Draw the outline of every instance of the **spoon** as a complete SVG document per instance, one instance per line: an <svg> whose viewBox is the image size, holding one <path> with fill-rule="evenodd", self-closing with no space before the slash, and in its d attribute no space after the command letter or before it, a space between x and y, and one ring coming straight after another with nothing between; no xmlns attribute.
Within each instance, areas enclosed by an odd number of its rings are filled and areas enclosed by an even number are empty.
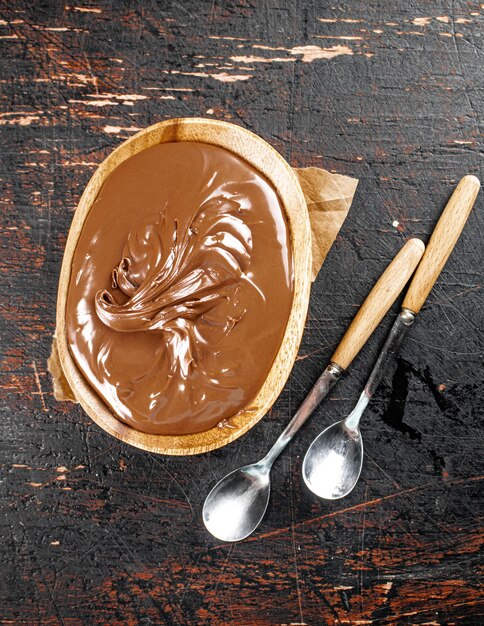
<svg viewBox="0 0 484 626"><path fill-rule="evenodd" d="M265 514L270 494L270 471L275 460L320 403L350 364L398 296L414 271L423 254L424 245L419 239L412 239L405 244L384 272L369 294L353 320L328 365L288 425L265 457L256 463L244 466L232 472L219 481L207 496L203 508L203 520L206 527L211 534L224 541L236 541L244 539L256 529Z"/></svg>
<svg viewBox="0 0 484 626"><path fill-rule="evenodd" d="M469 175L462 178L446 206L434 230L422 259L417 269L403 302L402 309L390 332L362 393L353 411L344 419L326 428L311 444L305 456L302 467L303 479L310 490L317 496L327 499L337 499L346 496L355 487L361 472L363 461L363 442L359 427L359 422L364 411L382 379L386 368L425 301L455 245L466 222L480 188L479 179Z"/></svg>

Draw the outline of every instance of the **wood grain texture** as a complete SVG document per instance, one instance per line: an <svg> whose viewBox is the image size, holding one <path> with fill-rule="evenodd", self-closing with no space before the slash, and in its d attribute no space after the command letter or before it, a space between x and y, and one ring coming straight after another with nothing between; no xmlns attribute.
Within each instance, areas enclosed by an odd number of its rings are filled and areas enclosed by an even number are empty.
<svg viewBox="0 0 484 626"><path fill-rule="evenodd" d="M279 154L259 137L238 126L221 121L199 118L177 118L150 126L118 146L102 163L84 190L70 228L60 274L57 304L56 333L56 344L62 369L69 385L77 400L92 419L108 433L124 442L144 450L160 454L181 455L201 454L226 445L244 434L265 415L281 392L292 370L304 329L308 306L312 265L310 224L305 199L294 172ZM208 431L194 434L173 436L143 433L119 421L87 382L72 356L68 346L65 317L68 289L71 280L73 256L85 221L105 181L122 162L134 155L157 144L175 141L192 141L216 145L230 151L247 161L268 180L278 193L288 225L294 265L294 298L281 345L267 377L256 396L244 409Z"/></svg>
<svg viewBox="0 0 484 626"><path fill-rule="evenodd" d="M263 456L321 372L368 291L407 238L427 240L457 182L467 172L482 178L482 5L475 0L384 2L373 0L221 2L105 1L53 3L0 0L0 201L1 205L0 430L0 623L32 626L133 624L272 626L283 624L397 626L418 624L482 626L484 613L479 575L482 571L482 433L484 325L482 300L483 202L481 193L459 240L367 414L364 425L365 461L359 486L342 502L320 502L304 489L300 476L301 458L317 433L351 409L393 320L385 318L345 376L274 466L272 497L266 517L254 536L236 545L221 545L204 532L200 511L205 494L225 472ZM312 290L307 324L296 363L286 387L269 414L240 440L201 457L162 457L133 448L106 435L77 405L55 403L46 367L54 331L57 284L69 226L80 195L98 165L124 139L156 121L185 116L210 116L239 124L263 137L295 167L319 166L361 179L352 208Z"/></svg>
<svg viewBox="0 0 484 626"><path fill-rule="evenodd" d="M469 175L463 177L460 181L448 202L432 233L424 256L404 298L402 306L415 313L419 312L440 274L458 239L466 223L480 189L480 181L474 176Z"/></svg>
<svg viewBox="0 0 484 626"><path fill-rule="evenodd" d="M330 359L341 368L346 370L360 351L388 311L399 296L414 272L425 250L423 242L416 237L407 241L379 278L364 301L350 324L338 346Z"/></svg>

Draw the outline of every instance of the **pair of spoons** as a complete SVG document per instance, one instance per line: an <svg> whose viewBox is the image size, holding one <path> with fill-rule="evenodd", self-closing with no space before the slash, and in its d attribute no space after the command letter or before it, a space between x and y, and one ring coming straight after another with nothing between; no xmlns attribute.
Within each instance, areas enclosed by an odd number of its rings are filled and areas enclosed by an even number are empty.
<svg viewBox="0 0 484 626"><path fill-rule="evenodd" d="M302 469L304 482L313 493L322 498L337 499L346 496L354 487L359 479L363 462L363 445L359 424L363 412L377 388L391 359L424 303L457 241L470 213L480 188L479 179L469 175L462 178L442 213L426 248L420 239L411 239L401 249L374 286L353 320L326 368L313 387L286 428L265 457L256 463L235 470L218 482L206 498L203 509L203 521L209 532L220 540L232 542L244 539L258 527L266 511L270 495L270 473L273 463L349 366L399 295L414 272L414 276L404 299L401 311L392 327L365 387L354 409L347 417L327 428L313 441L304 458Z"/></svg>

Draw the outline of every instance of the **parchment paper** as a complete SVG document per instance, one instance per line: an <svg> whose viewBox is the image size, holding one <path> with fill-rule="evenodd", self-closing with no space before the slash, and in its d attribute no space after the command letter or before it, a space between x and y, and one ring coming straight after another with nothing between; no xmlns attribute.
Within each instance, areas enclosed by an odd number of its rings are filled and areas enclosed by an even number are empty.
<svg viewBox="0 0 484 626"><path fill-rule="evenodd" d="M359 180L342 175L331 173L323 169L312 167L308 168L293 168L298 178L307 203L312 235L312 272L311 281L315 280L328 253L344 221L351 205Z"/></svg>
<svg viewBox="0 0 484 626"><path fill-rule="evenodd" d="M293 169L299 181L307 203L311 228L312 240L312 270L311 281L315 280L328 253L344 221L349 210L358 184L358 180L345 176L331 173L323 169L312 167ZM52 352L48 362L48 367L53 379L54 397L59 401L77 401L63 373L58 353L56 338L54 337L52 347Z"/></svg>

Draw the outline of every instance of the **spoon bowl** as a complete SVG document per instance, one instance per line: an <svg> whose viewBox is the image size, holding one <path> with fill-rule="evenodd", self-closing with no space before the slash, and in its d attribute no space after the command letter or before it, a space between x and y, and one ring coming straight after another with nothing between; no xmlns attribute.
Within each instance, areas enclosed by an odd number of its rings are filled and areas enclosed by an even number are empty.
<svg viewBox="0 0 484 626"><path fill-rule="evenodd" d="M232 542L239 541L247 537L256 529L263 517L268 505L270 494L270 481L269 477L270 469L266 464L261 462L247 465L232 472L219 481L210 492L205 501L203 508L203 521L208 531L217 538L223 541Z"/></svg>
<svg viewBox="0 0 484 626"><path fill-rule="evenodd" d="M361 472L363 460L363 442L359 428L351 428L346 424L346 420L342 420L325 429L312 443L307 452L303 462L302 473L305 484L313 493L319 497L327 499L338 499L344 497L350 493L358 481Z"/></svg>

